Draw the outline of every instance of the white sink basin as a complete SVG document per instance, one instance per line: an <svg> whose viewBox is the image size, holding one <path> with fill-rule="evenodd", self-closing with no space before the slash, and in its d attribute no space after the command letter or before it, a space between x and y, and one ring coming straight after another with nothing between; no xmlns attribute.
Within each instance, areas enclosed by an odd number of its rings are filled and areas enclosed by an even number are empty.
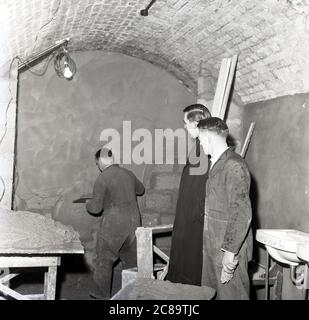
<svg viewBox="0 0 309 320"><path fill-rule="evenodd" d="M265 245L267 250L272 257L274 259L285 264L292 265L298 265L301 261L300 257L296 255L298 244L305 244L309 246L309 233L302 232L297 230L287 229L258 229L256 232L256 240L261 243Z"/></svg>
<svg viewBox="0 0 309 320"><path fill-rule="evenodd" d="M309 244L301 243L302 244L298 244L296 253L299 258L307 262L308 264L309 262Z"/></svg>

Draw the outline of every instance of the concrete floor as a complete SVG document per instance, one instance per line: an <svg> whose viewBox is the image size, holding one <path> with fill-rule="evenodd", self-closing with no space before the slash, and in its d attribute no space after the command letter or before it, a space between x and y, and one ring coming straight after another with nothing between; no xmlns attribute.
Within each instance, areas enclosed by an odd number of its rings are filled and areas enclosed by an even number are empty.
<svg viewBox="0 0 309 320"><path fill-rule="evenodd" d="M57 282L57 287L56 300L93 300L89 295L92 285L92 279L91 274L84 262L81 256L66 256L62 258L62 262L60 267L58 267ZM31 269L10 281L10 287L18 292L22 294L36 294L43 293L44 271L46 270L42 269ZM120 262L114 267L114 272L112 286L112 296L116 294L121 288L121 272L122 270ZM251 293L251 300L264 300L264 287L253 287ZM270 298L272 295L272 288L270 291Z"/></svg>

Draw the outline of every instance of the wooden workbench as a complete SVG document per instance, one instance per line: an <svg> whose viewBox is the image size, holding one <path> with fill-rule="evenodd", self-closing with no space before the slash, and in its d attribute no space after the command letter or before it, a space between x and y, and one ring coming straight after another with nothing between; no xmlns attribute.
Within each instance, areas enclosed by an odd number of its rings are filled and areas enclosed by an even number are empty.
<svg viewBox="0 0 309 320"><path fill-rule="evenodd" d="M19 300L55 300L57 269L61 262L61 255L68 254L83 254L84 250L79 239L78 233L71 228L44 216L35 213L27 212L18 212L0 209L0 294ZM23 295L14 290L9 287L9 281L21 273L11 273L11 268L17 268L21 270L31 268L46 268L44 280L44 292L39 294L27 295Z"/></svg>

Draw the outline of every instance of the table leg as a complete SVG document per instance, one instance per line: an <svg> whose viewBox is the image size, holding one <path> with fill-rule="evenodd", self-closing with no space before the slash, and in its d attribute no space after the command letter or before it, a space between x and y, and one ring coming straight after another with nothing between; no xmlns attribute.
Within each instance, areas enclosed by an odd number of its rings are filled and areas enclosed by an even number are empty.
<svg viewBox="0 0 309 320"><path fill-rule="evenodd" d="M269 263L270 257L268 252L266 249L266 261L265 274L266 272L265 277L265 300L269 300Z"/></svg>
<svg viewBox="0 0 309 320"><path fill-rule="evenodd" d="M135 233L136 234L137 250L137 262L138 272L137 276L140 277L150 278L152 279L154 278L153 271L153 243L152 232L151 228L138 227Z"/></svg>
<svg viewBox="0 0 309 320"><path fill-rule="evenodd" d="M0 291L7 295L16 299L17 300L30 300L30 299L26 297L26 296L19 293L2 284L0 284Z"/></svg>
<svg viewBox="0 0 309 320"><path fill-rule="evenodd" d="M304 299L307 300L308 300L309 294L308 296L309 286L309 264L307 263L305 264L304 275Z"/></svg>
<svg viewBox="0 0 309 320"><path fill-rule="evenodd" d="M57 266L49 266L47 272L45 272L44 281L44 294L45 300L55 300L56 290L56 284L57 270Z"/></svg>

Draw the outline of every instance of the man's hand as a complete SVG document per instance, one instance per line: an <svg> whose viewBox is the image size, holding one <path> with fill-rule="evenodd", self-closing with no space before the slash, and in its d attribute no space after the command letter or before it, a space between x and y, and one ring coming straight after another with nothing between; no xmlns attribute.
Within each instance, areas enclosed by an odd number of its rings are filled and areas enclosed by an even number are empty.
<svg viewBox="0 0 309 320"><path fill-rule="evenodd" d="M238 262L235 262L235 254L231 252L227 251L224 251L222 262L222 265L226 267L228 269L232 271L236 268Z"/></svg>
<svg viewBox="0 0 309 320"><path fill-rule="evenodd" d="M228 271L228 273L224 267L222 268L221 277L221 283L223 284L229 282L232 278L233 276L233 272Z"/></svg>
<svg viewBox="0 0 309 320"><path fill-rule="evenodd" d="M238 262L239 261L235 260L235 254L231 252L227 251L224 251L224 253L222 261L223 268L222 269L221 278L221 282L224 283L225 283L231 280L233 276L233 274L237 266Z"/></svg>

